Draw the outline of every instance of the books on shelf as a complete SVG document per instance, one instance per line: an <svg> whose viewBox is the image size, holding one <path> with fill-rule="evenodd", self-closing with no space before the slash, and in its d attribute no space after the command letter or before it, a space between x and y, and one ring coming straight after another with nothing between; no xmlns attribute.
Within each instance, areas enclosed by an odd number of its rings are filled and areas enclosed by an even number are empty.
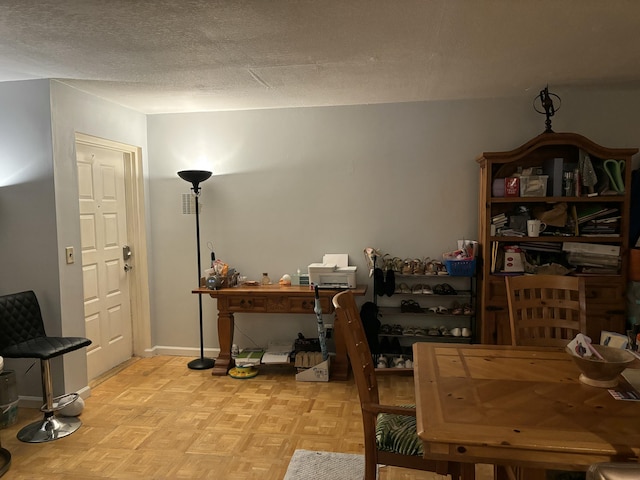
<svg viewBox="0 0 640 480"><path fill-rule="evenodd" d="M597 219L601 219L607 217L615 216L619 218L619 208L612 208L604 207L600 205L583 205L577 208L577 218L578 224L582 224L591 220Z"/></svg>
<svg viewBox="0 0 640 480"><path fill-rule="evenodd" d="M616 245L576 242L563 242L562 249L567 252L608 256L614 256L619 257L620 253L620 246Z"/></svg>
<svg viewBox="0 0 640 480"><path fill-rule="evenodd" d="M508 218L504 212L495 216L491 218L492 231L492 235L494 235L498 232L505 228L508 222Z"/></svg>
<svg viewBox="0 0 640 480"><path fill-rule="evenodd" d="M545 242L539 241L541 242L523 243L518 246L523 250L526 251L554 252L562 252L562 245L557 242Z"/></svg>
<svg viewBox="0 0 640 480"><path fill-rule="evenodd" d="M569 242L563 242L563 250L568 252L567 261L572 265L579 267L583 267L584 273L596 273L611 274L619 273L620 263L621 265L620 249L620 245L611 245L591 243Z"/></svg>
<svg viewBox="0 0 640 480"><path fill-rule="evenodd" d="M571 265L579 266L611 269L618 270L620 263L620 258L616 256L603 255L599 254L580 253L574 252L569 252L567 256L567 260Z"/></svg>

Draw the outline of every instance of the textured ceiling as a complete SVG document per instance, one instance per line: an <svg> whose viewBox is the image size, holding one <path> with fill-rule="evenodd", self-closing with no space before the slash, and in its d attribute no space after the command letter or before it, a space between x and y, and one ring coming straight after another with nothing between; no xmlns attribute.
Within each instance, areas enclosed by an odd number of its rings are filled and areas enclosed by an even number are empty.
<svg viewBox="0 0 640 480"><path fill-rule="evenodd" d="M526 95L530 99L548 83L551 88L640 85L640 50L636 36L640 25L640 3L635 0L230 0L211 1L7 0L0 2L0 81L54 77L72 86L145 113L188 112L283 107L341 105Z"/></svg>

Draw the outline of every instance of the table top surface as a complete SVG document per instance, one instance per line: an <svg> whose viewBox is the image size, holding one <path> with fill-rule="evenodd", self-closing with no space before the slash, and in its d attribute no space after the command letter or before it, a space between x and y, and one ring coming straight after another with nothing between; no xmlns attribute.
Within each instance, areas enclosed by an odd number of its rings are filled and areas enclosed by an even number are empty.
<svg viewBox="0 0 640 480"><path fill-rule="evenodd" d="M621 459L631 459L640 455L640 402L615 400L606 389L583 385L578 379L580 372L568 354L562 349L487 345L438 344L422 342L413 345L418 435L428 445L452 446L462 450L481 447L488 460L499 453L499 458L525 459L530 462L549 465L570 460L575 465L588 464L596 456L611 456Z"/></svg>
<svg viewBox="0 0 640 480"><path fill-rule="evenodd" d="M307 286L283 286L276 284L258 285L252 286L244 285L236 287L231 287L214 290L203 288L194 289L191 293L208 294L212 296L231 295L258 295L262 294L271 295L277 295L279 294L291 296L314 296L314 288ZM343 289L332 289L320 288L319 295L323 297L332 297ZM367 289L367 285L359 285L354 289L350 289L354 294L360 296L365 294Z"/></svg>

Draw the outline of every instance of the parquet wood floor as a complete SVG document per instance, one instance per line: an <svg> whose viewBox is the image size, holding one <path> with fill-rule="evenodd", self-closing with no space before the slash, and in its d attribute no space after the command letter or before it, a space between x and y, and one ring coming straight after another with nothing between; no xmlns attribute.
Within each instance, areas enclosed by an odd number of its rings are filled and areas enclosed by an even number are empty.
<svg viewBox="0 0 640 480"><path fill-rule="evenodd" d="M17 424L0 431L2 446L13 454L12 466L2 480L161 479L282 480L295 449L318 450L362 454L364 450L361 417L356 388L352 380L344 382L296 382L292 367L264 367L256 378L245 380L211 376L210 371L190 371L185 364L192 358L160 356L133 361L93 387L81 417L83 426L69 437L44 444L25 444L16 439L16 433L24 425L41 417L38 410L20 409ZM383 402L395 404L414 402L413 377L385 375L380 377ZM380 480L430 480L444 478L434 474L384 466L381 470Z"/></svg>

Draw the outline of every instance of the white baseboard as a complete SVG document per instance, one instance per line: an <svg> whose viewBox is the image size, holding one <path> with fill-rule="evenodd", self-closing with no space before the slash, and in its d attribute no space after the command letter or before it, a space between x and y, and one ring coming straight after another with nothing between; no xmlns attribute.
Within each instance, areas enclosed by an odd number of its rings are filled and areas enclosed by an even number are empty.
<svg viewBox="0 0 640 480"><path fill-rule="evenodd" d="M43 398L36 396L19 396L18 399L19 400L18 405L19 408L32 408L39 409L43 404ZM89 386L85 386L76 392L81 398L86 399L91 396L91 389Z"/></svg>
<svg viewBox="0 0 640 480"><path fill-rule="evenodd" d="M145 351L150 353L150 356L164 355L171 356L200 357L200 349L191 347L180 347L156 345L152 348ZM205 348L204 353L205 357L212 358L216 358L220 352L220 348Z"/></svg>

